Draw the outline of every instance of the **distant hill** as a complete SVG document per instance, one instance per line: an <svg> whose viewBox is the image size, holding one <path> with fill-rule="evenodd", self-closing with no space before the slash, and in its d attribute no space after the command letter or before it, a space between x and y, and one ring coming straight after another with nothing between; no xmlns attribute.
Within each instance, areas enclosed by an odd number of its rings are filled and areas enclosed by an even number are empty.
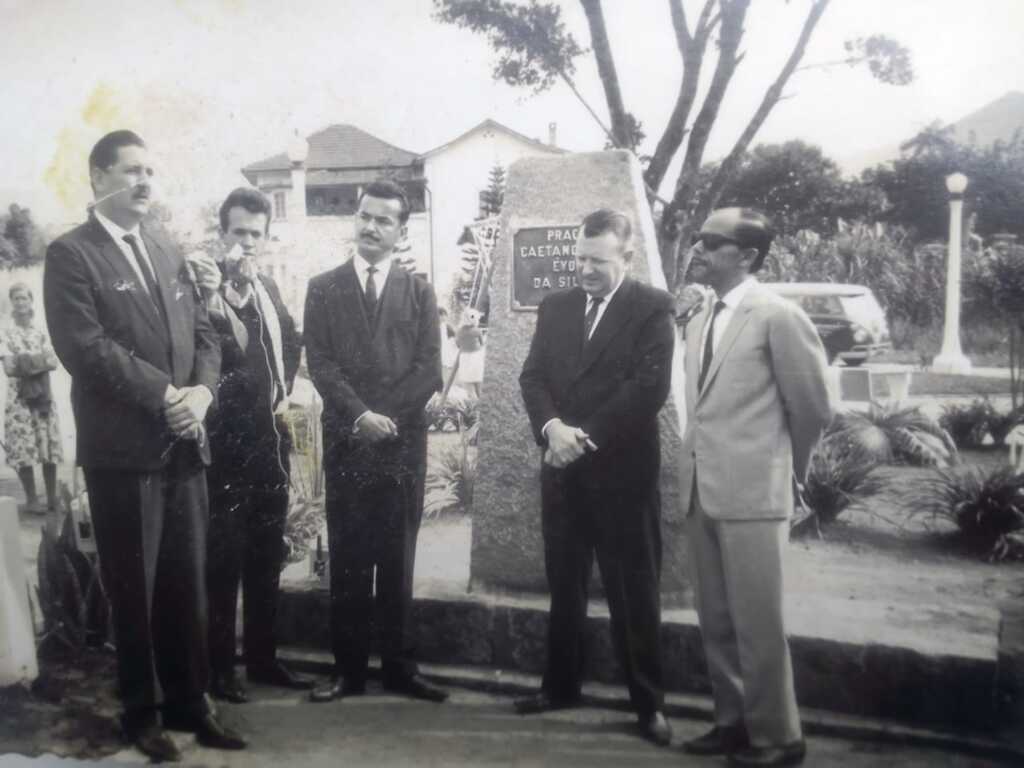
<svg viewBox="0 0 1024 768"><path fill-rule="evenodd" d="M968 142L972 133L977 144L984 147L998 140L1009 141L1017 130L1024 129L1024 92L1012 91L959 120L954 125L955 134L959 142Z"/></svg>
<svg viewBox="0 0 1024 768"><path fill-rule="evenodd" d="M1024 130L1024 92L1011 91L951 124L957 140L965 143L970 141L972 133L976 143L980 146L986 146L997 140L1009 141L1017 130ZM859 174L861 170L900 157L899 143L864 151L838 159L841 168L848 173Z"/></svg>

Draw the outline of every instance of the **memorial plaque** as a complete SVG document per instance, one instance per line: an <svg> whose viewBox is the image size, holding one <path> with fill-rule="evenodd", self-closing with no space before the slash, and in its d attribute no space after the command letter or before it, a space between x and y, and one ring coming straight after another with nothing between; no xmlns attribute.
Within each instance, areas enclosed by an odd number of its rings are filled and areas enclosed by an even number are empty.
<svg viewBox="0 0 1024 768"><path fill-rule="evenodd" d="M513 233L513 249L512 310L536 310L544 297L551 292L575 287L577 283L575 258L580 226L576 225L523 228Z"/></svg>

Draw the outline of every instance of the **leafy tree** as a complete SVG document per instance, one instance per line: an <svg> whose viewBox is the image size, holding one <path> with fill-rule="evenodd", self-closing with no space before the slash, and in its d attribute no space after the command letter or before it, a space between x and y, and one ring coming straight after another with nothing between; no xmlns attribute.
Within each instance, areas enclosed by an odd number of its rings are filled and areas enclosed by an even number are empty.
<svg viewBox="0 0 1024 768"><path fill-rule="evenodd" d="M0 258L8 267L27 266L42 262L45 257L46 241L42 233L36 225L29 210L13 202L9 207L7 216L0 219L2 226L2 240L6 241L7 245L0 244Z"/></svg>
<svg viewBox="0 0 1024 768"><path fill-rule="evenodd" d="M489 177L489 186L481 195L481 218L499 214L503 205L506 173L504 168L499 164L491 169Z"/></svg>
<svg viewBox="0 0 1024 768"><path fill-rule="evenodd" d="M1009 364L1011 375L1011 392L1012 408L1016 409L1024 400L1024 246L1001 243L986 249L975 260L973 268L966 272L964 282L965 308L976 314L985 314L989 323L998 323L1008 330L1009 342Z"/></svg>
<svg viewBox="0 0 1024 768"><path fill-rule="evenodd" d="M764 96L734 144L707 184L703 184L704 151L735 71L745 56L741 52L751 0L704 0L695 20L689 16L682 0L666 0L683 70L672 111L646 167L644 176L650 198L655 199L671 162L685 143L682 168L659 221L659 243L667 280L673 284L686 265L677 263L681 242L718 202L750 144L778 101L793 74L800 69L805 50L830 0L809 0L807 14L784 65L765 90ZM493 72L494 78L539 92L562 80L601 124L614 147L634 149L640 124L626 108L606 27L601 0L580 0L589 28L592 55L602 83L609 123L607 127L574 85L575 62L585 51L563 22L561 4L542 0L434 0L436 19L485 35L498 57ZM815 66L867 64L874 78L899 86L913 79L908 50L889 38L877 35L848 43L845 59ZM713 65L714 69L702 102L696 103L702 68Z"/></svg>
<svg viewBox="0 0 1024 768"><path fill-rule="evenodd" d="M836 163L822 153L820 148L798 140L781 144L759 145L740 159L736 172L721 192L719 204L756 207L767 212L780 232L791 234L803 229L812 229L820 233L835 233L838 220L874 220L884 207L884 196L877 188L859 181L844 181Z"/></svg>
<svg viewBox="0 0 1024 768"><path fill-rule="evenodd" d="M944 127L936 123L926 128L901 147L901 157L890 164L879 165L862 173L862 181L883 191L889 201L882 212L882 219L910 228L918 240L944 240L948 235L948 193L945 186L945 176L958 171L968 176L969 184L964 197L965 216L973 222L974 232L984 238L1003 231L1024 236L1024 220L1019 213L1024 207L1024 144L1020 132L1009 142L996 142L983 148L971 142L960 143L955 140L952 127Z"/></svg>

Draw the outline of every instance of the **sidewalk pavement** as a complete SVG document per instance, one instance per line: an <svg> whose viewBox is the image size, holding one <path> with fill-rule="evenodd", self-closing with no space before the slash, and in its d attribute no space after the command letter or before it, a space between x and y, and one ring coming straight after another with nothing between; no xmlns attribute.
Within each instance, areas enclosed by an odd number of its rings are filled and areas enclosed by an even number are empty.
<svg viewBox="0 0 1024 768"><path fill-rule="evenodd" d="M250 748L238 753L201 748L190 734L171 733L183 752L185 765L267 768L287 766L399 766L488 768L492 766L611 768L639 766L725 766L724 758L696 758L681 751L681 741L700 735L710 726L706 720L669 713L675 734L670 748L657 748L638 737L634 729L635 717L628 711L595 705L525 718L514 713L509 695L453 687L450 702L441 705L409 700L385 692L372 680L367 695L319 705L307 702L304 695L261 686L251 686L252 702L242 705L222 705L222 717L250 737ZM1013 763L1001 762L998 755L967 747L967 751L896 733L881 741L814 733L818 728L809 728L807 766L939 768L970 765L982 768ZM61 760L63 766L145 764L145 758L133 748L111 746L111 754L100 761ZM0 767L54 765L53 755L30 758L8 755L0 758ZM699 706L707 710L711 704L705 700Z"/></svg>

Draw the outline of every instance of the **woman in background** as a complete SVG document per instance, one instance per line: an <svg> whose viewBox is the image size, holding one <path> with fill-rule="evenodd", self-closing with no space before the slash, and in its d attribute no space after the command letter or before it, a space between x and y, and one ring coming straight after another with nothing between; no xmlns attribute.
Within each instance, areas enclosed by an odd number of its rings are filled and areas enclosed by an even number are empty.
<svg viewBox="0 0 1024 768"><path fill-rule="evenodd" d="M455 337L455 342L458 350L456 382L468 392L473 398L479 398L484 369L484 337L479 325L481 314L477 309L468 308L463 311L460 325Z"/></svg>
<svg viewBox="0 0 1024 768"><path fill-rule="evenodd" d="M49 372L57 368L57 359L44 332L33 326L34 309L32 291L23 283L16 283L9 288L14 325L0 333L0 355L8 382L5 413L5 432L4 445L8 465L16 470L26 496L26 511L40 513L45 510L39 504L35 482L34 465L42 463L48 510L52 512L57 508L56 480L57 466L62 460L60 432L56 409L52 401Z"/></svg>

